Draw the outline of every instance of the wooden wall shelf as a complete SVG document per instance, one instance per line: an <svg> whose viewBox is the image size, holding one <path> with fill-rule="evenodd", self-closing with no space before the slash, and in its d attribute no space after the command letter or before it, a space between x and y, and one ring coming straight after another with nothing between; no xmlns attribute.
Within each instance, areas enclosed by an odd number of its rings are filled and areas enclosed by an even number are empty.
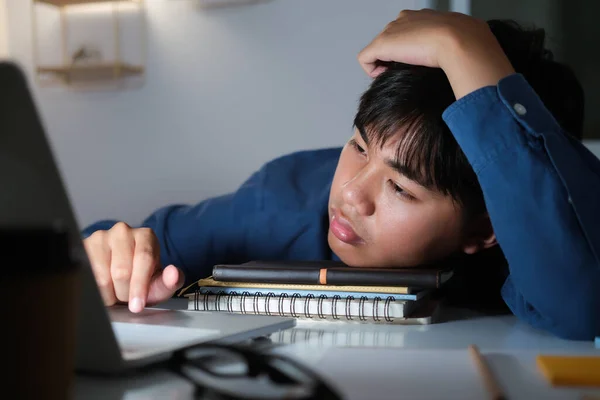
<svg viewBox="0 0 600 400"><path fill-rule="evenodd" d="M107 84L116 84L124 88L124 81L142 82L145 74L145 23L144 0L33 0L33 26L35 70L39 83L51 85L55 83L84 87L88 83L95 88ZM132 41L123 38L123 32L129 33L130 40L135 30L131 30L132 23L139 26L139 48L131 47ZM57 25L39 24L47 31L38 33L38 17L47 21L58 20L58 30L51 31ZM90 12L84 12L67 6L105 4L109 6L100 8L90 7ZM77 18L87 18L92 28L90 35L89 25L75 24ZM119 4L134 4L132 8L127 7L124 12ZM43 3L54 7L34 7ZM56 38L56 41L47 41L48 37ZM79 27L79 32L70 23ZM123 27L126 23L131 25Z"/></svg>
<svg viewBox="0 0 600 400"><path fill-rule="evenodd" d="M58 66L39 66L37 69L39 73L49 73L62 76L66 78L81 77L93 78L120 77L138 75L144 73L144 67L121 63L109 64L78 65Z"/></svg>
<svg viewBox="0 0 600 400"><path fill-rule="evenodd" d="M34 0L39 3L44 3L60 7L72 5L88 4L93 3L98 3L117 2L123 0ZM140 0L125 0L131 2L137 2Z"/></svg>

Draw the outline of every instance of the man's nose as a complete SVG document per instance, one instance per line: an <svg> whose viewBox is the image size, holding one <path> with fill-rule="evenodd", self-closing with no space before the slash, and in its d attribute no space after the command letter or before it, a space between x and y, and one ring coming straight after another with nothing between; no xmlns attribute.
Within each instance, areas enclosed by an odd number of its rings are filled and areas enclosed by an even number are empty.
<svg viewBox="0 0 600 400"><path fill-rule="evenodd" d="M343 185L342 194L345 203L349 206L355 209L358 214L362 216L371 216L375 211L375 204L373 199L375 198L374 187L374 177L365 170L361 170L354 178Z"/></svg>

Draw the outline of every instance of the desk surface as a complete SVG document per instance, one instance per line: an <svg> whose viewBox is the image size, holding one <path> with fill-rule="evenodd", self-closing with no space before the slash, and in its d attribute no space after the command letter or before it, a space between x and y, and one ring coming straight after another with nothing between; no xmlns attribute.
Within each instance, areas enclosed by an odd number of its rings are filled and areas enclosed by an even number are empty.
<svg viewBox="0 0 600 400"><path fill-rule="evenodd" d="M514 316L484 316L459 310L444 310L444 319L448 321L425 326L408 326L352 324L300 320L296 328L271 335L272 342L279 345L274 350L300 359L333 382L347 399L384 398L398 398L400 387L412 394L406 398L432 398L436 393L445 398L481 398L484 393L476 387L480 382L475 374L456 375L456 370L472 368L467 353L467 346L474 343L479 347L510 399L581 399L583 394L592 394L600 399L600 391L580 388L558 389L550 387L537 370L534 359L537 354L571 354L600 355L593 342L566 341L533 329L517 320ZM192 388L189 383L165 370L156 370L120 378L108 378L77 376L75 388L75 399L142 399L154 398L191 399ZM180 303L169 303L169 307L178 308ZM451 382L447 376L456 376Z"/></svg>

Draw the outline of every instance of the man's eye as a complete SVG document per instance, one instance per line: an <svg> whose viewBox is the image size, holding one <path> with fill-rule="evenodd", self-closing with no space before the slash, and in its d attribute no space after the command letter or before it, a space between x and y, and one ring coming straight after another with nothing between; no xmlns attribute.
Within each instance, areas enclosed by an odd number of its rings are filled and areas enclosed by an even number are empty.
<svg viewBox="0 0 600 400"><path fill-rule="evenodd" d="M351 139L349 143L355 150L361 154L366 154L365 150L359 145L355 139Z"/></svg>
<svg viewBox="0 0 600 400"><path fill-rule="evenodd" d="M401 187L390 180L391 181L388 181L391 187L397 195L404 198L408 200L414 200L415 198L407 192Z"/></svg>

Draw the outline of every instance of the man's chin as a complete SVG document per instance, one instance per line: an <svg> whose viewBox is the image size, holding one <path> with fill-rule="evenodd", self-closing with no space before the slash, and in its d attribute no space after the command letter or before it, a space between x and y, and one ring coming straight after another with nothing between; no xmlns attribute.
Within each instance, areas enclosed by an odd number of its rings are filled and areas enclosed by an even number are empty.
<svg viewBox="0 0 600 400"><path fill-rule="evenodd" d="M355 246L345 243L341 241L330 231L328 233L328 243L330 248L340 259L343 263L349 266L358 267L364 267L369 266L369 263L364 259L364 255L360 254L362 247L360 250Z"/></svg>
<svg viewBox="0 0 600 400"><path fill-rule="evenodd" d="M412 268L416 264L412 264L387 262L381 259L377 259L370 257L366 251L367 250L365 246L354 246L341 241L329 231L328 234L328 243L330 248L339 258L346 265L354 267L369 268Z"/></svg>

